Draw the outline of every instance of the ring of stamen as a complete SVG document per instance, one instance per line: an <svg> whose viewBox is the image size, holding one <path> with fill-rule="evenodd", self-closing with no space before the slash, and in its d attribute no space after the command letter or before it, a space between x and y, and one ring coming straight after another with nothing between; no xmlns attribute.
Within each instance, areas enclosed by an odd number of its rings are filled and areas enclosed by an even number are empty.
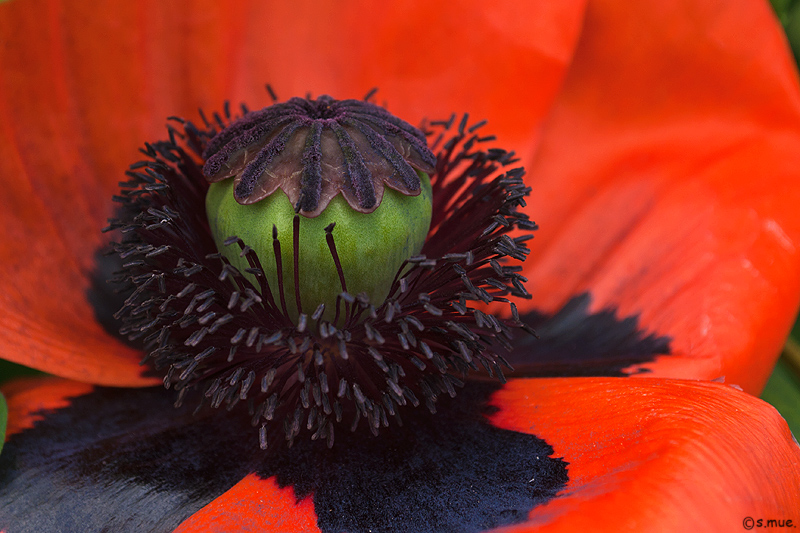
<svg viewBox="0 0 800 533"><path fill-rule="evenodd" d="M263 449L281 441L291 443L302 434L333 444L335 428L342 423L355 431L363 419L375 435L406 407L424 404L433 412L439 395L455 395L468 372L480 370L503 379L502 366L509 368L499 351L510 339L510 328L524 328L507 296L528 297L520 267L507 261L524 260L534 224L517 210L530 190L522 182L523 169L510 168L515 161L513 153L480 147L494 138L477 134L481 123L469 127L466 115L455 129L453 120L429 123L438 155L433 179L434 217L422 254L411 258L399 269L386 301L376 306L363 297L347 294L346 274L337 260L335 227L327 227L325 237L342 286L334 320L326 321L319 306L310 314L303 312L301 295L295 290L299 317L293 321L287 314L282 283L286 275L296 278L301 265L295 252L292 273L280 272L277 287L269 287L258 256L237 237L226 242L239 248L251 267L242 273L217 251L202 212L206 186L200 159L219 129L235 123L235 117L215 115L216 125L205 120L202 128L181 120L179 129L170 125L170 140L145 145L146 160L131 167L119 198L120 212L107 229L118 231L123 238L112 247L125 263L117 278L129 295L116 316L122 320L121 333L143 342L147 363L164 372L164 384L178 391L177 404L192 396L199 398L198 408L246 405ZM503 320L479 309L489 302L509 302L511 318ZM291 243L296 252L299 227L295 224ZM275 238L275 255L280 266L280 242ZM514 229L527 231L512 238Z"/></svg>

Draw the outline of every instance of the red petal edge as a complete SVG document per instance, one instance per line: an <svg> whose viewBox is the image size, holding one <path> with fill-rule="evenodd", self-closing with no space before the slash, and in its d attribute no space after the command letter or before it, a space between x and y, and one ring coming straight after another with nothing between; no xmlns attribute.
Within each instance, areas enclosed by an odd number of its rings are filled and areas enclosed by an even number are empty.
<svg viewBox="0 0 800 533"><path fill-rule="evenodd" d="M88 384L49 377L38 377L36 378L20 378L2 385L2 393L6 398L8 406L8 423L6 435L6 440L11 436L33 426L36 421L42 419L40 412L62 408L69 405L69 399L89 393L94 388Z"/></svg>
<svg viewBox="0 0 800 533"><path fill-rule="evenodd" d="M263 479L254 474L250 474L224 494L214 500L181 524L175 531L177 533L204 532L261 532L265 533L300 532L318 532L316 516L313 503L310 496L297 503L292 487L280 489L273 478Z"/></svg>
<svg viewBox="0 0 800 533"><path fill-rule="evenodd" d="M706 382L634 378L514 379L491 399L500 410L490 418L498 427L529 433L546 440L567 461L570 480L564 494L532 512L528 523L503 530L511 532L534 531L738 531L746 517L789 520L800 525L800 448L783 420L770 405L730 386Z"/></svg>

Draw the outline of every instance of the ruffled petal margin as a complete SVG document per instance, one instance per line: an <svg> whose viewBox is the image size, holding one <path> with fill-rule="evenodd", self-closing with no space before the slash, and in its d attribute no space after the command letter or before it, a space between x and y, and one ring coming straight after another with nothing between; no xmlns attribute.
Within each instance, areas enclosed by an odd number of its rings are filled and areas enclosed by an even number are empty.
<svg viewBox="0 0 800 533"><path fill-rule="evenodd" d="M245 102L252 108L270 103L263 83L272 82L280 97L328 93L338 98L359 98L376 85L382 89L377 98L399 116L415 124L425 117L439 119L464 110L492 121L494 131L523 151L530 151L542 120L555 97L577 41L586 1L486 2L467 0L439 5L424 1L396 3L317 1L231 3L202 0L175 3L161 2L24 0L0 4L0 177L3 183L0 218L5 237L0 248L0 343L4 358L68 378L106 385L130 386L154 383L137 365L141 355L106 333L97 322L87 296L96 267L95 254L105 241L100 232L112 210L111 198L128 165L140 159L137 150L145 142L165 138L165 117L174 114L198 121L197 107L220 111L224 101Z"/></svg>
<svg viewBox="0 0 800 533"><path fill-rule="evenodd" d="M711 379L722 378L756 394L766 381L800 303L800 189L797 185L797 170L800 166L800 93L796 69L780 27L767 2L743 1L723 5L713 1L650 3L601 0L590 2L576 57L544 131L542 146L529 172L534 193L527 212L541 225L525 268L536 309L551 314L576 295L587 293L592 297L591 311L612 308L621 316L637 316L646 331L671 338L672 354L644 366L652 376Z"/></svg>

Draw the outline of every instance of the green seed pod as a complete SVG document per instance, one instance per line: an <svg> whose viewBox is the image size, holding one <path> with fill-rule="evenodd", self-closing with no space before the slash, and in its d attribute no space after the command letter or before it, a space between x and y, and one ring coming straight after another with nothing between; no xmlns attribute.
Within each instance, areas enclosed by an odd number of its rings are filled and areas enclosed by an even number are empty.
<svg viewBox="0 0 800 533"><path fill-rule="evenodd" d="M384 300L399 269L404 261L421 250L430 226L432 201L430 179L420 171L421 191L418 196L407 196L390 189L385 191L381 204L372 213L363 213L353 210L341 195L333 198L324 211L315 218L299 217L299 292L305 312L312 312L320 302L326 305L324 318L334 320L337 296L343 291L338 271L326 239L326 228L334 223L335 246L348 292L354 295L365 292L373 304L378 305ZM288 314L295 319L298 314L295 299L293 229L294 209L286 194L280 190L253 205L242 205L235 201L232 180L226 180L211 185L206 198L206 207L211 229L218 248L243 273L249 266L246 259L240 256L238 247L222 245L229 236L237 236L256 251L270 287L274 290L279 286L277 266L273 243L273 225L281 246L282 283ZM258 286L254 277L250 276L253 283Z"/></svg>
<svg viewBox="0 0 800 533"><path fill-rule="evenodd" d="M299 317L298 301L303 312L312 313L320 303L325 304L325 318L332 321L337 315L337 298L343 291L355 296L364 292L374 306L383 302L404 261L421 251L431 222L432 200L429 176L437 164L423 133L370 102L353 100L336 101L324 95L316 100L297 98L249 114L219 133L209 144L205 152L204 174L211 183L206 200L207 217L218 248L242 273L251 266L238 250L223 244L230 237L238 237L257 254L269 286L294 321Z"/></svg>

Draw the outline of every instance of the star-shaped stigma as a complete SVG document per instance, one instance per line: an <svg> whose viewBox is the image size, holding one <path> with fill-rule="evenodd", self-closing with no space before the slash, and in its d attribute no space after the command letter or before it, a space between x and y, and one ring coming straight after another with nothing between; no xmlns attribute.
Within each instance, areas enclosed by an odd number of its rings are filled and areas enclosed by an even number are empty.
<svg viewBox="0 0 800 533"><path fill-rule="evenodd" d="M316 99L297 97L245 115L212 139L203 152L205 163L203 172L212 183L233 177L235 181L234 196L240 204L252 204L270 195L279 188L288 196L296 211L308 217L314 217L323 211L334 197L341 192L352 208L363 213L372 212L380 205L385 185L411 197L419 194L421 185L417 170L430 174L434 171L436 159L427 146L425 136L416 128L369 101L351 99L338 101L325 94Z"/></svg>

